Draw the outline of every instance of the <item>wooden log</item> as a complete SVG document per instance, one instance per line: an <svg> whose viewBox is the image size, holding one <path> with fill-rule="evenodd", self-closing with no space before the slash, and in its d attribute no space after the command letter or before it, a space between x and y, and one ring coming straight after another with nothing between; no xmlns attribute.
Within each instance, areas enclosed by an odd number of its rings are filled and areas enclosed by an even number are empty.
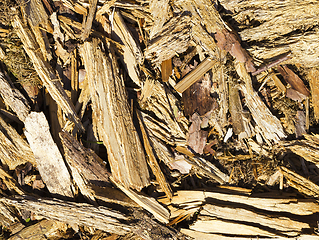
<svg viewBox="0 0 319 240"><path fill-rule="evenodd" d="M84 60L85 67L88 77L90 91L92 99L93 117L97 122L93 121L93 125L97 126L99 138L101 138L108 151L108 158L111 168L112 175L116 181L120 182L126 186L139 190L146 186L150 183L146 160L143 150L132 120L128 105L126 93L123 80L119 76L116 60L108 46L106 46L106 54L100 49L100 43L96 38L91 42L87 42L81 47L80 51Z"/></svg>
<svg viewBox="0 0 319 240"><path fill-rule="evenodd" d="M14 128L9 125L0 117L0 157L2 164L8 166L10 170L14 170L18 166L30 162L36 167L36 161L32 151L29 145L17 132Z"/></svg>
<svg viewBox="0 0 319 240"><path fill-rule="evenodd" d="M28 28L22 24L21 19L16 15L13 22L13 25L17 33L23 44L25 50L28 55L33 63L34 66L44 85L47 89L52 97L63 110L69 119L73 121L78 128L79 129L85 131L80 120L76 114L74 106L65 92L60 81L52 68L44 58L41 52L37 51L39 47L32 34Z"/></svg>
<svg viewBox="0 0 319 240"><path fill-rule="evenodd" d="M10 240L28 239L41 240L50 239L55 240L69 237L66 231L67 231L68 227L66 223L59 222L57 221L45 219L33 225L24 228L20 231L9 238L7 239Z"/></svg>
<svg viewBox="0 0 319 240"><path fill-rule="evenodd" d="M25 134L36 159L38 169L42 178L51 194L57 194L68 197L73 197L73 185L71 181L70 175L67 169L61 154L57 146L54 142L50 133L49 129L49 125L43 113L31 112L28 116L25 121Z"/></svg>
<svg viewBox="0 0 319 240"><path fill-rule="evenodd" d="M4 101L6 105L8 105L17 115L19 119L20 119L23 123L30 110L30 107L26 98L21 94L19 90L15 88L12 82L8 79L6 79L3 73L0 73L0 94Z"/></svg>

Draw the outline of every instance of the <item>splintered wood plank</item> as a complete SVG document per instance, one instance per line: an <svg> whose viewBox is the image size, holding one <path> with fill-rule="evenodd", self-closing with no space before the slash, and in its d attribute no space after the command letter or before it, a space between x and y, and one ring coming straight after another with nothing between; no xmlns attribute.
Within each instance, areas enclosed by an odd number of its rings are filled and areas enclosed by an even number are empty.
<svg viewBox="0 0 319 240"><path fill-rule="evenodd" d="M239 226L248 226L253 223L257 223L257 228L265 229L266 227L269 233L281 232L285 235L290 236L296 236L301 233L302 229L310 229L309 223L305 223L300 221L296 221L287 217L276 218L265 214L259 213L249 210L242 208L234 208L228 207L209 204L205 204L200 212L200 219L206 217L217 218L225 221L229 221L240 222ZM242 235L249 235L244 232L236 233ZM228 234L234 233L228 230ZM208 227L206 231L210 231ZM207 223L211 222L208 219ZM206 220L202 221L206 223ZM193 229L195 228L193 225Z"/></svg>
<svg viewBox="0 0 319 240"><path fill-rule="evenodd" d="M167 19L169 16L170 9L169 0L150 0L149 6L151 14L154 20L154 22L150 30L150 39L152 40L155 35L159 32L160 32Z"/></svg>
<svg viewBox="0 0 319 240"><path fill-rule="evenodd" d="M144 146L146 153L148 157L148 163L154 174L160 186L167 196L168 198L172 198L172 190L163 173L160 167L154 154L153 149L146 131L144 125L144 124L139 116L139 113L137 112L138 119L140 124L139 126L140 126L143 138Z"/></svg>
<svg viewBox="0 0 319 240"><path fill-rule="evenodd" d="M153 198L146 195L142 195L142 193L138 193L133 190L125 188L122 184L113 180L111 181L130 198L134 201L140 206L154 215L155 218L159 221L167 224L169 221L169 216L170 214L168 210L161 205Z"/></svg>
<svg viewBox="0 0 319 240"><path fill-rule="evenodd" d="M65 164L61 154L53 140L50 132L49 125L43 113L31 112L28 116L25 121L25 134L36 159L38 169L42 178L51 194L57 194L68 197L73 197L73 193L72 191L73 185L71 181L70 175Z"/></svg>
<svg viewBox="0 0 319 240"><path fill-rule="evenodd" d="M249 116L245 116L239 94L239 89L236 87L235 82L232 78L229 82L229 109L232 119L232 124L234 131L234 133L239 136L237 137L240 139L247 138L251 137L254 133L254 131L250 121L249 120Z"/></svg>
<svg viewBox="0 0 319 240"><path fill-rule="evenodd" d="M319 195L319 186L306 178L284 167L280 167L282 173L286 179L288 184L289 185L294 188L298 190L300 192L309 196L312 196L317 198Z"/></svg>
<svg viewBox="0 0 319 240"><path fill-rule="evenodd" d="M35 40L34 36L26 26L24 26L21 20L18 16L15 16L13 23L14 28L16 31L23 44L23 47L33 63L34 67L43 83L52 97L63 110L69 119L72 120L79 129L84 131L83 126L75 111L75 109L72 103L67 95L64 90L60 80L56 75L54 70L44 58L41 52L38 51L39 46Z"/></svg>
<svg viewBox="0 0 319 240"><path fill-rule="evenodd" d="M145 58L150 59L154 63L160 63L175 56L176 53L181 53L185 52L190 45L190 39L191 20L190 16L181 15L176 17L172 18L163 26L162 30L155 35L154 36L153 40L150 41L149 45L145 51Z"/></svg>
<svg viewBox="0 0 319 240"><path fill-rule="evenodd" d="M105 49L105 53L101 49L99 40L93 38L92 42L85 42L81 47L80 51L84 60L84 63L88 78L92 101L93 115L93 125L97 125L99 138L102 140L108 151L108 158L111 168L112 175L115 180L121 182L126 187L139 190L150 184L149 174L145 157L138 135L133 123L127 100L127 96L123 80L119 76L119 71L115 57L108 45L104 45Z"/></svg>
<svg viewBox="0 0 319 240"><path fill-rule="evenodd" d="M68 236L66 232L68 229L68 227L66 223L59 222L57 221L45 219L33 225L26 227L20 231L9 238L8 240L30 239L39 240L43 240L48 238L46 237L50 237L50 239L53 239L68 238Z"/></svg>
<svg viewBox="0 0 319 240"><path fill-rule="evenodd" d="M253 118L257 125L255 128L256 133L258 133L263 136L263 138L269 146L271 142L277 142L286 137L283 127L277 117L274 116L265 104L259 97L257 92L253 89L252 82L251 78L246 69L243 63L239 62L236 65L236 70L238 74L245 84L240 86L240 89L243 93L245 97L245 102L250 111Z"/></svg>
<svg viewBox="0 0 319 240"><path fill-rule="evenodd" d="M0 117L0 158L3 165L7 165L10 170L14 170L17 166L27 163L25 162L30 162L34 165L36 165L36 161L31 149L28 143L18 134L16 130L9 125Z"/></svg>
<svg viewBox="0 0 319 240"><path fill-rule="evenodd" d="M123 54L119 55L121 56L121 60L124 66L130 77L133 81L135 83L139 86L141 86L141 81L138 75L140 75L138 65L143 63L143 55L139 45L138 45L129 29L126 25L119 11L115 11L113 17L113 28L114 32L112 34L112 38L117 41L121 42L125 46L122 48Z"/></svg>
<svg viewBox="0 0 319 240"><path fill-rule="evenodd" d="M78 203L56 199L39 199L28 196L24 196L24 197L12 199L5 198L1 198L0 201L18 208L25 209L45 218L63 222L73 226L84 226L99 229L104 231L121 235L128 233L132 230L132 226L119 222L124 220L124 221L129 219L121 213L101 206L97 207L84 203Z"/></svg>
<svg viewBox="0 0 319 240"><path fill-rule="evenodd" d="M91 31L92 25L96 11L97 7L98 0L90 0L89 3L89 11L86 20L81 36L81 40L84 41L88 38Z"/></svg>
<svg viewBox="0 0 319 240"><path fill-rule="evenodd" d="M90 202L95 203L94 192L91 187L95 182L96 185L105 186L109 185L109 181L108 177L110 174L102 163L102 159L99 158L92 150L84 148L84 146L77 141L74 137L67 132L60 132L60 136L62 141L65 154L65 158L70 168L72 177L79 188L84 197L86 197Z"/></svg>
<svg viewBox="0 0 319 240"><path fill-rule="evenodd" d="M15 88L12 82L6 79L3 73L0 73L0 94L4 101L6 105L8 105L17 115L19 119L20 119L23 123L30 110L30 107L26 98L21 94L19 90Z"/></svg>

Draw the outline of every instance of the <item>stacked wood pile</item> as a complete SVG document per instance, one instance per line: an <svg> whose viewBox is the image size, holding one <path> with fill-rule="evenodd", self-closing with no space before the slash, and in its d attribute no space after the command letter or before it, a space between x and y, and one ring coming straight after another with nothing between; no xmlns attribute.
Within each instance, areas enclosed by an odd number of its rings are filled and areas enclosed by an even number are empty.
<svg viewBox="0 0 319 240"><path fill-rule="evenodd" d="M246 239L318 239L319 189L319 60L318 27L319 5L318 1L272 0L195 0L133 0L127 1L105 0L4 0L0 5L0 71L0 221L3 239Z"/></svg>

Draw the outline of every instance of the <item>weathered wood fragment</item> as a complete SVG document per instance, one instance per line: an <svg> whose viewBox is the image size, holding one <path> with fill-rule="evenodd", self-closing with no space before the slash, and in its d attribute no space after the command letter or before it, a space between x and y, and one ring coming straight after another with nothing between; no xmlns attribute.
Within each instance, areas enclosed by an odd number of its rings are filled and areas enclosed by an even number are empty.
<svg viewBox="0 0 319 240"><path fill-rule="evenodd" d="M70 120L74 121L75 125L81 130L85 130L84 129L80 120L77 116L74 107L69 98L65 92L60 81L52 68L49 64L44 58L41 52L37 51L39 47L32 34L27 27L22 24L22 22L18 16L16 16L13 22L13 26L22 42L25 50L28 55L33 63L34 66L44 85L47 89L52 97L61 107Z"/></svg>
<svg viewBox="0 0 319 240"><path fill-rule="evenodd" d="M264 0L255 1L251 0L238 1L240 0L230 1L223 0L219 2L225 9L232 13L232 17L238 24L239 34L242 40L246 42L250 46L248 50L254 57L265 60L270 59L281 54L291 51L292 55L291 59L287 60L286 64L301 64L307 67L314 67L318 65L319 59L318 43L316 40L318 37L318 32L314 29L318 22L317 16L319 11L318 2L310 0L302 1L298 1L290 0L283 2L279 0L270 1ZM302 16L302 18L296 18L296 16Z"/></svg>
<svg viewBox="0 0 319 240"><path fill-rule="evenodd" d="M112 38L125 46L122 48L123 54L121 54L121 60L128 73L130 77L133 81L135 83L139 86L141 86L140 73L138 65L143 63L143 55L139 45L137 43L128 27L126 25L119 11L115 11L113 15L113 27Z"/></svg>
<svg viewBox="0 0 319 240"><path fill-rule="evenodd" d="M25 121L25 134L32 150L34 154L39 172L49 191L53 194L57 194L68 197L73 197L73 193L72 191L73 185L71 181L70 175L65 164L61 154L57 146L54 142L50 133L49 129L49 125L43 113L31 112L28 116Z"/></svg>
<svg viewBox="0 0 319 240"><path fill-rule="evenodd" d="M149 137L145 129L144 123L142 121L138 114L140 113L137 113L138 119L140 124L139 125L142 133L144 146L147 156L148 164L152 170L152 171L156 178L160 186L167 196L168 198L172 198L172 190L164 175L156 158L153 151L152 145L151 145Z"/></svg>
<svg viewBox="0 0 319 240"><path fill-rule="evenodd" d="M305 96L308 97L310 93L308 89L306 87L303 82L299 77L298 75L297 75L290 69L285 65L282 66L284 67L278 66L277 68L281 75L282 75L286 82L290 84L293 89L299 92Z"/></svg>
<svg viewBox="0 0 319 240"><path fill-rule="evenodd" d="M250 115L248 112L244 112L239 94L239 90L235 83L235 82L232 78L229 82L229 101L229 109L231 116L233 129L235 134L238 135L238 139L248 138L254 135L254 130L250 121Z"/></svg>
<svg viewBox="0 0 319 240"><path fill-rule="evenodd" d="M177 84L175 87L175 90L181 93L182 93L193 84L197 81L209 70L217 63L216 61L210 58L207 58L197 66L196 67L196 68L189 73L179 82Z"/></svg>
<svg viewBox="0 0 319 240"><path fill-rule="evenodd" d="M73 179L78 186L81 192L90 202L95 203L94 192L91 187L92 184L103 186L108 186L110 183L108 177L110 174L107 170L103 165L102 161L93 151L89 149L85 149L76 139L67 132L60 132L60 136L62 141L66 160L70 168Z"/></svg>
<svg viewBox="0 0 319 240"><path fill-rule="evenodd" d="M163 223L168 223L169 216L170 214L168 210L161 205L153 198L143 194L135 192L134 190L128 189L120 183L113 180L111 181L130 198L134 201L140 206L148 211L153 214L155 218L159 221Z"/></svg>
<svg viewBox="0 0 319 240"><path fill-rule="evenodd" d="M152 85L147 93L142 93L143 98L139 102L142 109L153 113L157 117L155 118L142 112L141 117L149 134L157 137L162 140L162 141L171 145L179 144L180 145L185 145L186 139L185 131L187 133L188 125L187 127L188 122L183 113L180 104L178 100L171 92L167 87L159 82L154 80L150 80Z"/></svg>
<svg viewBox="0 0 319 240"><path fill-rule="evenodd" d="M2 182L3 186L1 187L6 188L13 194L17 194L22 195L24 194L24 190L21 189L21 188L14 178L11 176L1 168L0 169L0 178Z"/></svg>
<svg viewBox="0 0 319 240"><path fill-rule="evenodd" d="M137 133L134 126L129 109L126 93L123 80L120 78L115 57L107 45L106 47L106 54L99 48L100 43L96 38L91 42L85 42L80 51L84 60L85 68L87 73L92 100L93 115L97 122L93 123L97 126L99 138L101 138L108 151L108 159L111 166L112 175L114 179L129 187L140 190L149 184L149 175L144 153Z"/></svg>
<svg viewBox="0 0 319 240"><path fill-rule="evenodd" d="M207 141L208 132L201 129L201 124L202 120L201 120L199 115L195 112L190 119L190 120L192 123L189 129L187 143L188 141L188 146L194 151L197 153L202 154Z"/></svg>
<svg viewBox="0 0 319 240"><path fill-rule="evenodd" d="M319 119L319 84L318 86L319 78L319 69L318 69L315 68L310 70L307 76L308 78L311 90L312 103L313 107L314 117L318 123Z"/></svg>
<svg viewBox="0 0 319 240"><path fill-rule="evenodd" d="M280 122L270 111L265 104L261 100L257 93L253 88L251 79L246 70L243 64L239 62L236 66L237 72L246 85L240 85L240 89L243 93L245 97L245 102L250 111L253 118L257 125L255 128L256 133L258 133L263 136L263 141L264 139L269 146L271 141L277 142L281 139L286 137L285 133L282 126Z"/></svg>
<svg viewBox="0 0 319 240"><path fill-rule="evenodd" d="M295 172L288 169L282 166L281 165L280 169L282 173L287 181L288 185L296 189L300 192L309 196L318 197L319 195L319 186L311 181Z"/></svg>
<svg viewBox="0 0 319 240"><path fill-rule="evenodd" d="M125 234L131 231L132 227L128 225L120 222L124 220L129 220L126 216L119 212L101 206L97 207L84 203L77 203L68 201L64 201L57 199L39 199L28 196L13 199L5 198L1 198L0 201L18 208L26 209L35 213L36 214L45 218L63 222L72 225L77 226L84 226L91 227L102 230L108 232L115 233L121 235Z"/></svg>
<svg viewBox="0 0 319 240"><path fill-rule="evenodd" d="M3 165L7 165L11 171L18 166L27 163L25 162L30 162L34 165L36 165L36 161L28 143L18 134L16 130L9 125L0 117L0 158Z"/></svg>
<svg viewBox="0 0 319 240"><path fill-rule="evenodd" d="M176 17L169 20L163 27L161 31L154 35L153 40L150 41L149 44L144 53L146 58L151 60L154 64L156 63L160 63L166 60L170 59L177 53L182 53L186 51L190 44L190 23L191 19L190 16L184 15L180 15Z"/></svg>
<svg viewBox="0 0 319 240"><path fill-rule="evenodd" d="M8 105L17 115L19 119L20 119L23 123L30 110L30 107L26 98L21 94L19 90L15 88L11 81L5 78L4 74L0 73L0 94L4 101L6 105Z"/></svg>
<svg viewBox="0 0 319 240"><path fill-rule="evenodd" d="M91 31L92 25L95 15L98 2L98 0L90 0L89 8L87 17L86 18L86 23L85 21L84 27L82 31L81 38L82 41L86 41L89 36L89 35Z"/></svg>
<svg viewBox="0 0 319 240"><path fill-rule="evenodd" d="M160 32L163 26L166 22L169 16L170 11L169 0L159 0L161 1L155 0L151 0L149 4L150 11L153 18L154 22L150 30L150 40L152 40L157 33Z"/></svg>
<svg viewBox="0 0 319 240"><path fill-rule="evenodd" d="M60 222L52 220L46 220L46 219L28 227L23 228L23 229L9 238L8 240L12 240L27 239L41 240L50 239L55 240L63 238L69 237L66 232L68 228L67 224L65 223Z"/></svg>

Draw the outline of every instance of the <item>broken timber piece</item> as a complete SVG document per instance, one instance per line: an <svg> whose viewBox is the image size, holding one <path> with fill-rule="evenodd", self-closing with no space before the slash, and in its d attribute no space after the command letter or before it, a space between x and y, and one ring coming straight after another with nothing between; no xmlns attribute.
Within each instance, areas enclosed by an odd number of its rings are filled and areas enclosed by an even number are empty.
<svg viewBox="0 0 319 240"><path fill-rule="evenodd" d="M148 136L144 126L144 124L141 119L138 112L137 113L137 114L140 125L139 124L142 133L144 145L145 150L147 155L148 163L154 174L160 186L167 196L168 198L172 198L172 190L163 173L157 160L154 155L153 148L150 142L149 136Z"/></svg>
<svg viewBox="0 0 319 240"><path fill-rule="evenodd" d="M23 189L21 189L19 185L13 177L7 173L1 168L0 169L0 178L2 183L12 194L16 194L23 195L25 193ZM2 191L0 191L1 194L3 195Z"/></svg>
<svg viewBox="0 0 319 240"><path fill-rule="evenodd" d="M253 118L257 125L255 128L256 133L261 134L268 145L270 145L270 142L277 142L286 137L284 130L279 120L273 115L265 104L260 98L255 90L253 89L251 77L249 75L243 63L237 62L236 66L236 70L241 79L243 80L244 84L240 86L240 89L243 93L245 97L245 102L250 111Z"/></svg>
<svg viewBox="0 0 319 240"><path fill-rule="evenodd" d="M319 69L315 68L313 68L308 72L307 77L309 81L311 92L311 97L313 108L314 117L317 122L319 122L319 84L318 86L319 78Z"/></svg>
<svg viewBox="0 0 319 240"><path fill-rule="evenodd" d="M49 125L43 113L31 112L28 116L25 121L25 134L36 159L38 169L42 178L46 185L50 193L57 194L68 197L73 197L73 193L72 191L73 185L71 181L70 175L65 164L60 152L57 146L54 142L50 133L49 129Z"/></svg>
<svg viewBox="0 0 319 240"><path fill-rule="evenodd" d="M82 41L86 41L89 36L89 35L91 31L92 25L95 15L97 7L98 0L90 0L89 3L89 9L88 14L86 18L86 23L85 21L84 27L82 31L81 38Z"/></svg>
<svg viewBox="0 0 319 240"><path fill-rule="evenodd" d="M9 81L5 78L4 74L0 72L0 94L6 104L7 105L16 113L19 119L20 119L23 123L30 110L30 107L26 98L21 94L19 90L15 88L11 81Z"/></svg>
<svg viewBox="0 0 319 240"><path fill-rule="evenodd" d="M180 93L182 93L193 84L197 81L209 70L217 63L217 61L210 58L207 58L202 62L193 70L189 73L181 80L176 84L175 89L177 91Z"/></svg>
<svg viewBox="0 0 319 240"><path fill-rule="evenodd" d="M73 179L78 186L83 196L87 198L91 203L95 203L94 190L92 190L91 185L95 184L107 186L109 183L108 177L110 174L107 170L102 164L102 160L90 149L86 149L72 136L67 132L60 132L60 137L62 141L65 154L65 158L70 168Z"/></svg>
<svg viewBox="0 0 319 240"><path fill-rule="evenodd" d="M93 113L93 117L96 121L98 132L98 136L103 141L108 153L108 158L111 168L112 175L115 180L121 182L125 187L140 190L144 187L150 184L149 174L145 157L138 135L133 123L127 100L127 96L123 80L119 75L119 71L115 57L108 45L105 45L105 52L101 50L99 40L93 38L92 42L85 42L79 51L83 57L91 94Z"/></svg>
<svg viewBox="0 0 319 240"><path fill-rule="evenodd" d="M28 196L23 196L15 199L1 198L0 201L9 205L14 206L17 208L25 209L45 218L63 222L73 226L84 226L91 227L112 233L123 235L130 232L133 229L130 225L119 222L123 220L128 220L128 218L121 213L102 206L96 207L86 203L78 203L56 199L39 199Z"/></svg>
<svg viewBox="0 0 319 240"><path fill-rule="evenodd" d="M152 40L157 33L160 32L164 24L166 23L167 19L169 16L170 9L169 0L150 0L149 6L151 14L154 20L154 22L150 30L150 40Z"/></svg>
<svg viewBox="0 0 319 240"><path fill-rule="evenodd" d="M10 170L14 170L18 166L26 163L27 162L31 162L36 167L36 161L32 151L29 145L17 132L14 128L9 125L0 117L0 158L3 165L7 165Z"/></svg>
<svg viewBox="0 0 319 240"><path fill-rule="evenodd" d="M163 223L168 223L169 215L170 215L169 211L157 202L154 198L144 195L140 194L142 193L137 193L133 190L125 188L121 183L114 181L111 176L111 178L112 182L130 198L134 201L140 206L148 211L153 214L155 218L159 221Z"/></svg>
<svg viewBox="0 0 319 240"><path fill-rule="evenodd" d="M296 189L300 192L309 196L311 196L317 198L319 195L319 186L306 178L282 166L281 165L280 169L282 173L287 181L288 185Z"/></svg>
<svg viewBox="0 0 319 240"><path fill-rule="evenodd" d="M20 231L15 234L8 239L9 240L31 239L36 240L55 239L68 238L68 234L67 233L68 227L66 223L59 222L57 221L44 219L37 223L33 225L24 228Z"/></svg>
<svg viewBox="0 0 319 240"><path fill-rule="evenodd" d="M259 59L266 60L272 59L276 56L287 53L287 51L291 51L292 55L291 59L287 60L286 64L300 64L306 67L317 67L319 62L318 37L318 33L315 29L317 25L317 17L319 13L319 4L317 1L307 0L302 1L288 0L283 2L280 0L267 1L269 0L260 0L256 1L250 0L236 0L232 1L222 0L218 2L229 12L236 23L241 39L249 46L248 50L252 56ZM302 16L302 18L297 18L294 16ZM255 25L254 22L260 23ZM303 26L307 26L306 30Z"/></svg>
<svg viewBox="0 0 319 240"><path fill-rule="evenodd" d="M62 85L60 80L56 75L54 71L47 61L44 58L41 52L38 51L39 47L34 37L28 28L24 26L21 20L18 16L15 16L13 23L14 28L16 31L23 44L23 47L33 63L34 67L43 83L52 97L62 109L69 119L73 121L80 130L84 131L83 126L75 111L75 109L71 101L65 92Z"/></svg>
<svg viewBox="0 0 319 240"><path fill-rule="evenodd" d="M120 54L122 62L131 79L139 86L141 86L141 81L138 75L140 75L138 65L143 63L143 55L141 50L128 27L126 25L119 11L115 11L113 17L113 28L114 32L112 34L112 38L117 41L123 44L125 46L122 48L123 54Z"/></svg>
<svg viewBox="0 0 319 240"><path fill-rule="evenodd" d="M145 58L151 60L153 64L159 64L168 59L170 59L176 55L176 53L182 53L186 51L189 47L191 38L190 37L191 21L191 17L186 15L180 15L169 20L158 33L154 35L153 39L149 42L149 46L145 49Z"/></svg>

